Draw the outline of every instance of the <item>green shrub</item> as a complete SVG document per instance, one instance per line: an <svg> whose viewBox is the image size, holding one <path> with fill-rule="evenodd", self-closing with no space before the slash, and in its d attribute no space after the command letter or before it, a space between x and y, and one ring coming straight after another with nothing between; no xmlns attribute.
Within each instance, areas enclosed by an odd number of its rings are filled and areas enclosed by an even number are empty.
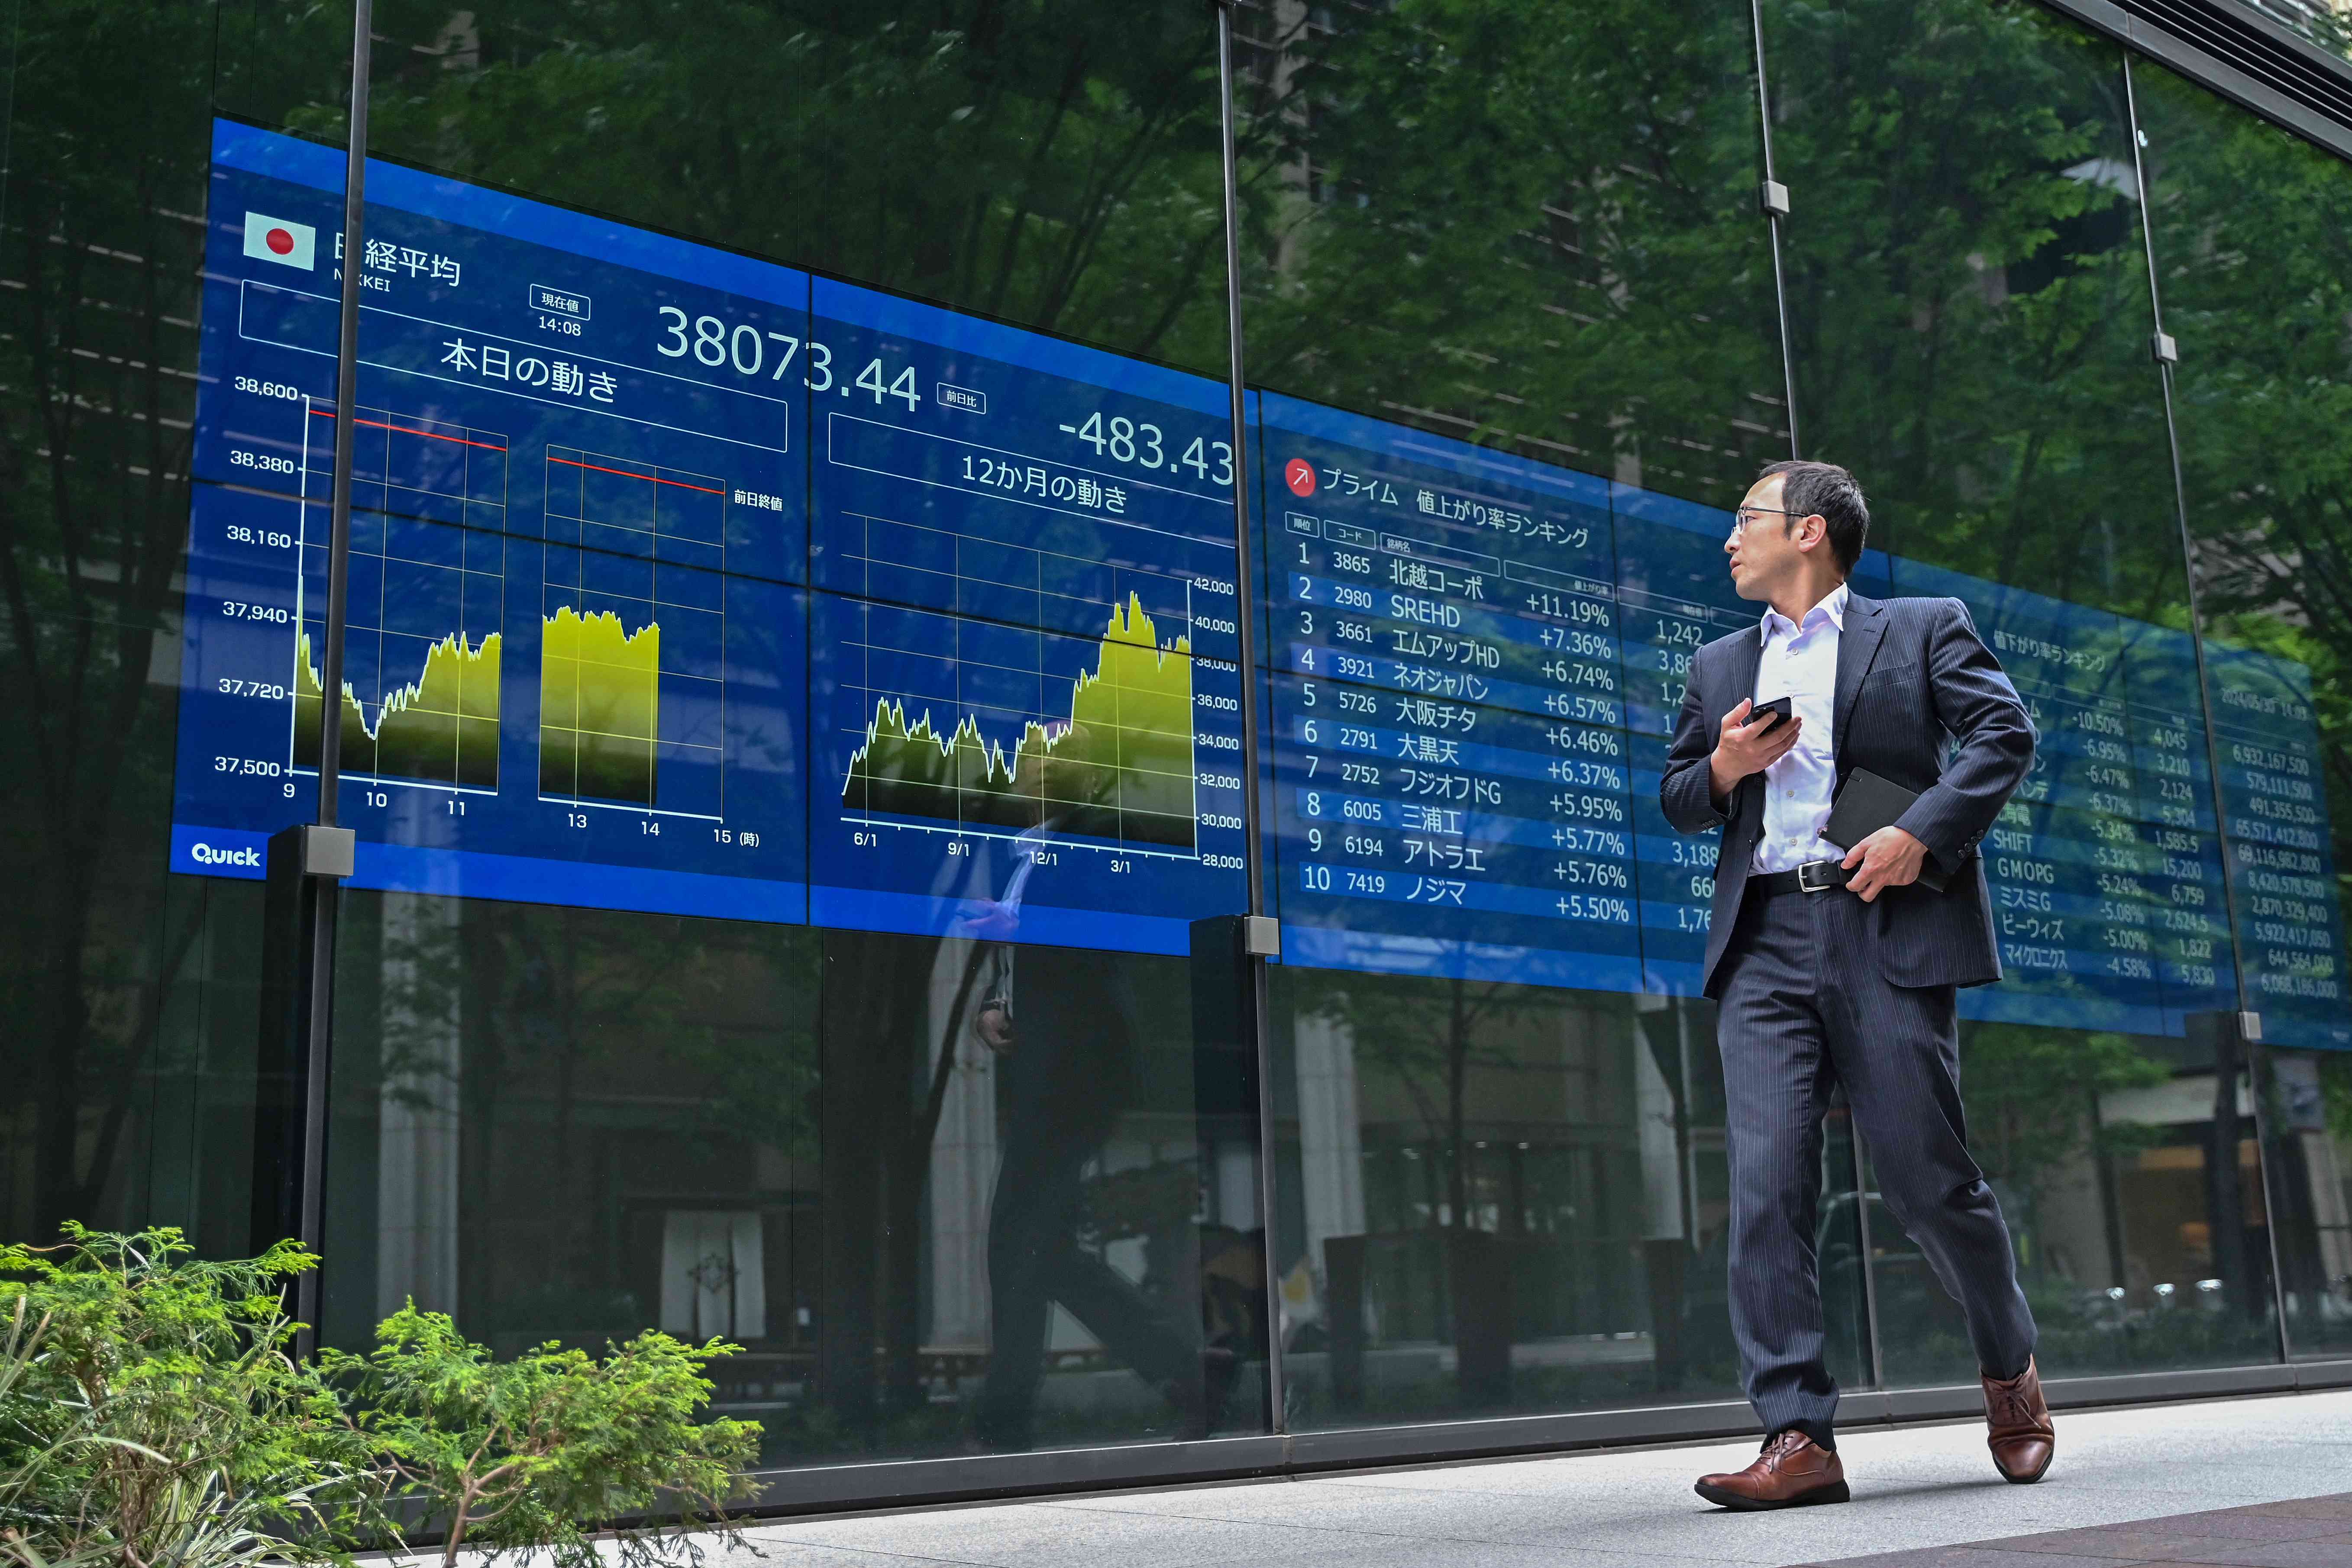
<svg viewBox="0 0 2352 1568"><path fill-rule="evenodd" d="M752 1490L739 1473L757 1458L757 1423L698 1418L712 1390L706 1364L738 1348L714 1340L699 1348L646 1331L599 1359L550 1343L506 1363L463 1337L447 1316L408 1308L383 1322L368 1356L328 1353L308 1364L289 1354L297 1326L284 1312L287 1286L319 1260L290 1241L245 1261L203 1262L172 1228L116 1236L70 1225L57 1248L0 1247L0 1568L243 1568L263 1563L348 1562L348 1552L439 1533L445 1564L463 1552L550 1554L559 1568L599 1568L592 1536L604 1531L630 1568L701 1561L706 1529L739 1541L725 1505Z"/></svg>
<svg viewBox="0 0 2352 1568"><path fill-rule="evenodd" d="M609 1531L625 1564L700 1561L698 1530L727 1526L726 1502L751 1490L739 1473L755 1461L760 1427L756 1422L696 1420L713 1386L701 1374L708 1361L740 1348L716 1340L698 1349L658 1332L644 1332L603 1360L551 1343L504 1363L461 1335L446 1314L416 1311L413 1303L378 1327L376 1348L364 1359L330 1352L321 1364L351 1389L358 1426L397 1479L398 1493L422 1501L445 1536L443 1563L455 1563L460 1550L550 1552L560 1568L598 1568L590 1532ZM629 1523L629 1515L657 1511L675 1522L652 1526Z"/></svg>
<svg viewBox="0 0 2352 1568"><path fill-rule="evenodd" d="M69 1225L57 1248L0 1247L0 1319L7 1327L0 1370L0 1560L30 1568L100 1562L203 1568L270 1555L304 1562L340 1556L335 1542L365 1527L380 1481L368 1466L366 1444L319 1375L287 1354L296 1326L282 1311L286 1284L318 1260L289 1241L246 1261L198 1262L176 1228L113 1236Z"/></svg>

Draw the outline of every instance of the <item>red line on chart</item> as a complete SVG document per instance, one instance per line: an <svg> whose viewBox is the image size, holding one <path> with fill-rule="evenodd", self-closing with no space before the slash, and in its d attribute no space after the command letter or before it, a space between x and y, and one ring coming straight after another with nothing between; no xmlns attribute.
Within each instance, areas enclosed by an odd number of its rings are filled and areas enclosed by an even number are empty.
<svg viewBox="0 0 2352 1568"><path fill-rule="evenodd" d="M389 424L383 422L356 418L355 423L394 432L504 452L509 450L506 446ZM314 417L325 417L332 420L339 417L334 411L313 408L311 412Z"/></svg>
<svg viewBox="0 0 2352 1568"><path fill-rule="evenodd" d="M634 473L572 459L551 456L550 461L653 483L667 485L704 493L725 496L725 489L689 485L684 482Z"/></svg>

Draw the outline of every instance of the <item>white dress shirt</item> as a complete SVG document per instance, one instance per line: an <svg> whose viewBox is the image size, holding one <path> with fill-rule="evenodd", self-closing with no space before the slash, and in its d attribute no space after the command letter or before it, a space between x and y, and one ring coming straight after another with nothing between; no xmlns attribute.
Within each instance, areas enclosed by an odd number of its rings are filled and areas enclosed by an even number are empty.
<svg viewBox="0 0 2352 1568"><path fill-rule="evenodd" d="M1769 874L1823 858L1843 858L1843 852L1820 836L1831 812L1835 778L1832 747L1836 669L1849 590L1842 583L1794 624L1776 610L1767 608L1759 630L1762 646L1755 695L1759 704L1786 695L1803 727L1795 746L1766 769L1762 830L1753 854L1752 872Z"/></svg>

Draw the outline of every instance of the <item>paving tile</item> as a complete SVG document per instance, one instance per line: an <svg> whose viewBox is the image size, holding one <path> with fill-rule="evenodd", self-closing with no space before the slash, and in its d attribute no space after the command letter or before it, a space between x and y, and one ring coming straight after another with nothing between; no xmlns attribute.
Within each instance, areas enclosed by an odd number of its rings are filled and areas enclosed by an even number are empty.
<svg viewBox="0 0 2352 1568"><path fill-rule="evenodd" d="M2338 1520L2246 1519L2208 1512L2119 1525L2099 1526L1987 1540L1978 1544L2003 1551L2030 1553L2083 1552L2163 1562L2193 1561L2231 1549L2220 1543L2226 1541L2255 1543L2317 1539L2339 1532L2345 1521Z"/></svg>
<svg viewBox="0 0 2352 1568"><path fill-rule="evenodd" d="M2226 1511L2299 1518L2352 1520L2352 1493L2253 1505Z"/></svg>
<svg viewBox="0 0 2352 1568"><path fill-rule="evenodd" d="M793 1524L761 1532L753 1538L764 1550L772 1538L781 1544L802 1544L1000 1568L1072 1568L1118 1562L1124 1568L1150 1568L1251 1556L1277 1561L1285 1552L1333 1542L1333 1533L1222 1521L1103 1514L1027 1505ZM1302 1542L1303 1532L1320 1538Z"/></svg>
<svg viewBox="0 0 2352 1568"><path fill-rule="evenodd" d="M2213 1511L2169 1517L2150 1522L2150 1526L2183 1536L2220 1538L2250 1541L2291 1541L2311 1539L2341 1532L2345 1526L2344 1518L2301 1518L2250 1510Z"/></svg>
<svg viewBox="0 0 2352 1568"><path fill-rule="evenodd" d="M2104 1556L2068 1554L2026 1555L2012 1553L1980 1545L1928 1548L1834 1560L1834 1568L2132 1568L2132 1559ZM1799 1568L1832 1568L1826 1562L1804 1564Z"/></svg>
<svg viewBox="0 0 2352 1568"><path fill-rule="evenodd" d="M2352 1542L2307 1541L2289 1542L2232 1542L2221 1551L2208 1550L2196 1556L2174 1560L2181 1563L2203 1565L2226 1565L2230 1568L2352 1568Z"/></svg>
<svg viewBox="0 0 2352 1568"><path fill-rule="evenodd" d="M1252 1489L1248 1496L1236 1493L1152 1500L1146 1511L1156 1518L1192 1517L1356 1531L1383 1536L1422 1536L1507 1541L1559 1528L1564 1516L1584 1525L1653 1522L1663 1511L1660 1498L1613 1495L1570 1500L1490 1494L1427 1493L1391 1490L1300 1486L1283 1489ZM1680 1509L1681 1501L1669 1498L1664 1507Z"/></svg>
<svg viewBox="0 0 2352 1568"><path fill-rule="evenodd" d="M1271 1560L1281 1568L1725 1568L1724 1559L1667 1555L1648 1552L1636 1553L1585 1549L1540 1547L1477 1542L1467 1542L1415 1541L1331 1547ZM1197 1565L1201 1568L1267 1568L1267 1559L1248 1557Z"/></svg>
<svg viewBox="0 0 2352 1568"><path fill-rule="evenodd" d="M745 1568L964 1568L964 1564L953 1559L909 1556L867 1551L854 1551L795 1543L770 1543L761 1545L761 1557L755 1559L745 1552L737 1561Z"/></svg>
<svg viewBox="0 0 2352 1568"><path fill-rule="evenodd" d="M1725 1562L1774 1564L1831 1561L1909 1550L1948 1547L1950 1540L1907 1526L1900 1511L1875 1512L1852 1505L1754 1514L1711 1514L1643 1530L1626 1529L1586 1533L1564 1531L1541 1543L1566 1546L1582 1542L1597 1547L1651 1554L1700 1556ZM2008 1568L2049 1568L2050 1554L2031 1558L2013 1553L2006 1559Z"/></svg>
<svg viewBox="0 0 2352 1568"><path fill-rule="evenodd" d="M2079 1552L2108 1555L2136 1561L2161 1562L2185 1560L2213 1549L2214 1537L2189 1536L2169 1532L2170 1521L2152 1521L2132 1525L2094 1527L1997 1539L1979 1543L1990 1549L2023 1554Z"/></svg>

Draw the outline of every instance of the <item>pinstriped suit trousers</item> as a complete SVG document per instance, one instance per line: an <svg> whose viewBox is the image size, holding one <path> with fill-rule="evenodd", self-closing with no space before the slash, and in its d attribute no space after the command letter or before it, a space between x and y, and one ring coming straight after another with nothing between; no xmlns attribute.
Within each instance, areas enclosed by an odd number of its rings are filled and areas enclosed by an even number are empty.
<svg viewBox="0 0 2352 1568"><path fill-rule="evenodd" d="M1996 1198L1967 1149L1958 1078L1955 988L1899 988L1884 979L1876 960L1876 911L1846 891L1772 895L1750 889L1726 956L1717 1037L1725 1072L1730 1190L1729 1300L1748 1392L1769 1434L1794 1426L1822 1430L1832 1423L1838 1390L1822 1360L1823 1320L1815 1244L1824 1113L1833 1086L1842 1083L1872 1156L1878 1192L1963 1310L1981 1369L2010 1377L2027 1366L2036 1331L2018 1281L2009 1235Z"/></svg>

